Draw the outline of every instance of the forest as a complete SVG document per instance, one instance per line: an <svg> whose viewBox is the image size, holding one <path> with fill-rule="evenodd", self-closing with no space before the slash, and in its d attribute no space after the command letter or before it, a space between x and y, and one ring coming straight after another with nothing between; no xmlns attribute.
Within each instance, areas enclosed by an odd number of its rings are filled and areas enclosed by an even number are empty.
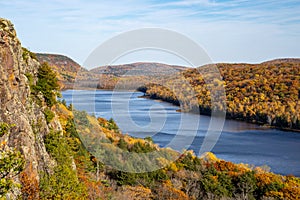
<svg viewBox="0 0 300 200"><path fill-rule="evenodd" d="M210 115L212 110L226 112L227 118L241 120L284 129L300 129L300 88L300 63L287 60L280 62L268 62L260 64L215 64L220 73L221 79L213 78L217 75L209 72L212 66L210 65L184 71L163 80L155 82L151 82L139 88L140 91L145 92L146 96L156 99L161 99L181 106L181 110L186 112L193 111L200 112L200 114ZM212 95L215 103L212 106ZM217 95L222 92L226 95Z"/></svg>

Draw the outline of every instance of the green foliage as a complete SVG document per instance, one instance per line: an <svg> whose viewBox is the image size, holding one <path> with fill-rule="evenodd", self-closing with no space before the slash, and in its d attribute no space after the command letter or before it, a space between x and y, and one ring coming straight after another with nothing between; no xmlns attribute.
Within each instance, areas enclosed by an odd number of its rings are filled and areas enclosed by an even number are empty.
<svg viewBox="0 0 300 200"><path fill-rule="evenodd" d="M79 138L78 132L77 132L75 123L73 119L72 118L68 118L67 124L66 125L65 130L67 134L67 137L70 137Z"/></svg>
<svg viewBox="0 0 300 200"><path fill-rule="evenodd" d="M77 177L76 171L72 168L72 157L73 153L67 142L66 138L58 132L51 132L46 136L45 140L45 144L47 152L57 161L57 165L54 170L53 174L48 174L46 173L42 174L42 177L40 185L40 195L42 199L81 199L86 197L86 188L79 181Z"/></svg>
<svg viewBox="0 0 300 200"><path fill-rule="evenodd" d="M43 63L38 70L38 79L34 91L35 93L40 92L42 93L45 99L45 101L48 107L52 107L56 102L56 98L59 93L58 91L59 89L58 79L57 78L55 72L53 72L51 68L47 63Z"/></svg>
<svg viewBox="0 0 300 200"><path fill-rule="evenodd" d="M63 98L61 102L65 107L67 107L66 102L65 98L64 100Z"/></svg>
<svg viewBox="0 0 300 200"><path fill-rule="evenodd" d="M21 153L20 152L13 149L7 148L4 147L3 144L0 144L0 198L5 196L6 193L11 190L13 186L18 186L18 185L14 183L13 178L23 170L25 161ZM10 125L6 123L1 122L0 125L0 138L4 135L9 134L10 129L15 126L14 124Z"/></svg>
<svg viewBox="0 0 300 200"><path fill-rule="evenodd" d="M79 155L85 155L86 157L86 150L83 145L80 139L78 132L77 132L75 123L73 119L72 118L68 118L67 123L65 128L66 134L66 139L68 143L69 146L73 152Z"/></svg>
<svg viewBox="0 0 300 200"><path fill-rule="evenodd" d="M71 102L68 107L68 110L73 111L73 104Z"/></svg>
<svg viewBox="0 0 300 200"><path fill-rule="evenodd" d="M128 145L126 141L122 138L121 137L117 144L117 146L123 150L128 150Z"/></svg>
<svg viewBox="0 0 300 200"><path fill-rule="evenodd" d="M213 170L206 170L200 180L200 185L206 195L213 194L217 196L218 197L231 197L233 194L233 187L231 177L223 173L217 172Z"/></svg>
<svg viewBox="0 0 300 200"><path fill-rule="evenodd" d="M156 184L160 184L158 183L169 179L169 177L166 172L162 169L160 169L152 172L142 173L132 173L120 171L112 170L114 171L109 172L110 177L116 180L119 186L120 185L132 185L132 186L141 184L144 186L150 187L155 185Z"/></svg>
<svg viewBox="0 0 300 200"><path fill-rule="evenodd" d="M1 137L9 132L10 129L15 126L14 124L10 125L6 123L1 122L0 125L0 137Z"/></svg>
<svg viewBox="0 0 300 200"><path fill-rule="evenodd" d="M145 137L144 139L149 142L154 143L153 139L151 138L153 137Z"/></svg>
<svg viewBox="0 0 300 200"><path fill-rule="evenodd" d="M35 86L34 82L34 78L32 74L28 73L25 74L25 75L27 78L29 82L29 84L31 91L34 91L34 86Z"/></svg>
<svg viewBox="0 0 300 200"><path fill-rule="evenodd" d="M28 64L28 59L30 58L36 60L38 60L36 54L30 51L24 47L22 47L23 52L22 53L22 57L24 61Z"/></svg>
<svg viewBox="0 0 300 200"><path fill-rule="evenodd" d="M0 149L0 198L5 196L6 193L11 190L13 186L17 186L18 185L14 183L13 178L23 170L25 161L22 155L19 151L8 149L9 150Z"/></svg>
<svg viewBox="0 0 300 200"><path fill-rule="evenodd" d="M71 165L71 160L72 162L71 156L72 158L72 152L68 145L65 137L59 132L56 132L52 131L45 137L44 141L47 152L60 164L64 164Z"/></svg>
<svg viewBox="0 0 300 200"><path fill-rule="evenodd" d="M114 130L115 132L119 132L119 129L117 125L113 119L111 117L108 121L108 125L105 127L108 128L110 130Z"/></svg>
<svg viewBox="0 0 300 200"><path fill-rule="evenodd" d="M87 115L88 115L86 111L76 111L78 110L74 111L74 115L76 118L76 122L80 125L86 126L88 127L90 123L87 117Z"/></svg>
<svg viewBox="0 0 300 200"><path fill-rule="evenodd" d="M111 130L116 133L119 133L119 128L114 120L111 118L107 121L100 118L98 118L99 125L109 130Z"/></svg>
<svg viewBox="0 0 300 200"><path fill-rule="evenodd" d="M186 169L192 171L198 171L202 169L203 168L201 162L199 158L195 157L189 152L187 154L183 155L182 155L181 159L177 161L177 165L182 166Z"/></svg>
<svg viewBox="0 0 300 200"><path fill-rule="evenodd" d="M255 199L253 195L257 188L257 182L256 180L254 171L248 171L250 172L246 172L236 177L235 177L233 181L236 189L235 193L238 194L240 194L248 199Z"/></svg>
<svg viewBox="0 0 300 200"><path fill-rule="evenodd" d="M284 184L283 183L275 182L271 182L271 183L264 185L260 187L256 187L255 193L256 197L261 197L268 193L269 192L273 191L277 192L284 188Z"/></svg>
<svg viewBox="0 0 300 200"><path fill-rule="evenodd" d="M65 165L58 165L54 170L53 174L44 174L42 177L40 184L40 198L43 199L85 199L87 198L86 189L79 181L76 173L72 168L64 166Z"/></svg>
<svg viewBox="0 0 300 200"><path fill-rule="evenodd" d="M135 142L129 150L130 152L141 153L146 153L151 152L155 150L154 146L153 148L149 143L143 143L139 141L137 142Z"/></svg>
<svg viewBox="0 0 300 200"><path fill-rule="evenodd" d="M43 113L44 113L46 120L47 123L49 124L55 116L55 115L50 109L46 108Z"/></svg>

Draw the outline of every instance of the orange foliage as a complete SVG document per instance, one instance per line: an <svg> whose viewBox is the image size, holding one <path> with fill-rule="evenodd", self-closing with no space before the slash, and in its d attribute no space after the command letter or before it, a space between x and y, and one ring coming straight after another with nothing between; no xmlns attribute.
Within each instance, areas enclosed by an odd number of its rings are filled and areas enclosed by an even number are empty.
<svg viewBox="0 0 300 200"><path fill-rule="evenodd" d="M187 200L190 198L184 192L173 187L171 183L168 181L166 181L162 186L158 188L156 192L158 194L154 195L158 198L156 199L173 200Z"/></svg>
<svg viewBox="0 0 300 200"><path fill-rule="evenodd" d="M267 185L275 182L280 183L282 183L282 179L280 175L276 175L271 173L256 173L255 176L257 180L257 185L260 186Z"/></svg>
<svg viewBox="0 0 300 200"><path fill-rule="evenodd" d="M294 177L288 177L285 183L285 186L282 190L284 198L285 199L291 199L296 200L300 199L300 181Z"/></svg>
<svg viewBox="0 0 300 200"><path fill-rule="evenodd" d="M134 187L130 186L127 186L123 187L122 195L117 195L118 199L126 199L137 200L141 200L152 199L153 197L153 196L150 189L142 186L136 186Z"/></svg>
<svg viewBox="0 0 300 200"><path fill-rule="evenodd" d="M95 181L91 180L91 179L88 174L85 173L84 170L80 169L78 169L77 172L78 177L81 182L83 182L86 187L88 191L89 200L90 199L103 199L105 198L105 194L103 190L102 191L103 187L100 181Z"/></svg>
<svg viewBox="0 0 300 200"><path fill-rule="evenodd" d="M222 160L219 161L215 163L214 164L215 169L219 171L237 171L237 169L236 164L232 163L233 162L229 162Z"/></svg>
<svg viewBox="0 0 300 200"><path fill-rule="evenodd" d="M31 200L38 199L39 197L39 184L37 178L37 174L33 171L32 164L31 162L27 167L20 175L20 181L22 185L21 192L22 190L23 199Z"/></svg>

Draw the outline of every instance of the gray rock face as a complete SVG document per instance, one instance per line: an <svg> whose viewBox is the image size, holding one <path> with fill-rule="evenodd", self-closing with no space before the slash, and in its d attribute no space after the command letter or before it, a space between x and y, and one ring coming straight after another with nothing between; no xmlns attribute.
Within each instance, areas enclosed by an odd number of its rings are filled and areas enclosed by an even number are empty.
<svg viewBox="0 0 300 200"><path fill-rule="evenodd" d="M16 36L16 32L11 22L0 18L0 109L0 122L4 122L10 124L15 124L10 133L6 138L8 147L13 147L20 151L24 156L26 161L26 166L25 170L30 167L31 174L38 182L40 178L38 172L45 171L49 172L55 164L46 151L43 139L45 135L50 132L50 128L56 131L61 131L62 129L57 117L48 125L42 112L44 108L35 103L35 102L31 96L29 82L26 75L31 74L34 80L32 81L36 81L37 70L40 64L38 61L29 56L25 57L20 42ZM11 199L16 198L14 194L10 194ZM20 191L13 192L17 195ZM19 181L17 177L15 181ZM2 141L4 138L0 138Z"/></svg>

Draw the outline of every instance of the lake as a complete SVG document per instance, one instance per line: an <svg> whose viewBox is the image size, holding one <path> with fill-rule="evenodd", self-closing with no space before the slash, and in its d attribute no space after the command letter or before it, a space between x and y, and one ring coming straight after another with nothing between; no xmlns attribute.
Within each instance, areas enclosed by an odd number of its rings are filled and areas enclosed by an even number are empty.
<svg viewBox="0 0 300 200"><path fill-rule="evenodd" d="M208 116L177 112L178 107L168 103L139 97L144 94L140 92L117 91L97 90L68 90L61 93L68 104L72 103L77 110L85 110L90 114L108 119L113 118L123 132L135 137L145 138L150 136L160 147L170 147L181 152L182 148L194 150L198 154L207 132L211 118ZM238 163L246 163L258 166L266 165L270 167L272 172L286 175L291 174L296 176L300 176L300 133L282 131L274 129L266 128L253 124L231 120L226 120L220 136L216 144L211 150L219 158Z"/></svg>

